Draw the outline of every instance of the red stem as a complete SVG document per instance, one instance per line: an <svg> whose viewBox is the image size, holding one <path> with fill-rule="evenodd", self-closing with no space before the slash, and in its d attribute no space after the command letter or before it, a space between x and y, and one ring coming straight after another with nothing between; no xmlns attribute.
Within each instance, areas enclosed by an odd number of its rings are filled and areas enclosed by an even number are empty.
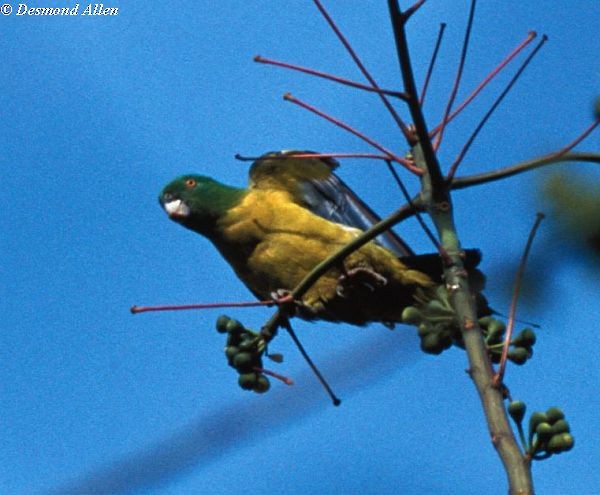
<svg viewBox="0 0 600 495"><path fill-rule="evenodd" d="M373 88L379 89L377 83L367 70L347 40L341 32L333 20L323 6L319 0L313 0L314 3L331 28L342 43L352 58L359 69L369 82ZM407 126L402 120L383 93L379 92L378 94L383 103L401 130L405 138L409 142L411 142L411 134Z"/></svg>
<svg viewBox="0 0 600 495"><path fill-rule="evenodd" d="M377 88L356 82L337 76L312 69L292 64L271 59L266 59L257 54L253 60L258 63L266 64L293 70L330 80L349 86L368 91L387 95L392 97L396 97L406 101L409 96L402 92Z"/></svg>
<svg viewBox="0 0 600 495"><path fill-rule="evenodd" d="M400 164L412 172L416 175L422 175L423 171L419 168L415 166L408 160L397 156L392 152L364 134L341 121L333 117L328 115L314 107L296 98L289 93L284 94L284 100L289 101L316 114L330 122L342 128L360 138L385 154L387 158Z"/></svg>

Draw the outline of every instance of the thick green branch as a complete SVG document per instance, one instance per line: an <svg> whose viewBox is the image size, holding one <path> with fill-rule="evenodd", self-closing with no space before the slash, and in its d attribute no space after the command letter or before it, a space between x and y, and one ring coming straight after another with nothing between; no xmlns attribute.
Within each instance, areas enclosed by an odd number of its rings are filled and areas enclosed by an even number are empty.
<svg viewBox="0 0 600 495"><path fill-rule="evenodd" d="M511 495L526 495L534 493L529 462L523 456L509 423L504 406L504 397L499 388L494 386L494 374L478 322L477 308L471 294L460 254L461 248L454 222L448 184L441 177L441 170L425 125L425 120L418 101L405 33L405 18L399 8L397 0L387 0L390 11L405 90L410 99L408 103L411 111L418 140L413 147L414 163L428 173L422 175L422 198L438 232L442 249L447 254L446 259L447 265L444 272L447 289L459 322L469 362L469 373L474 382L480 397L488 425L492 442L499 454L507 474Z"/></svg>
<svg viewBox="0 0 600 495"><path fill-rule="evenodd" d="M586 162L600 164L600 154L589 152L572 152L557 156L554 154L539 157L510 166L489 172L461 177L455 178L451 184L451 189L455 190L474 186L502 179L537 168L548 165L567 162Z"/></svg>

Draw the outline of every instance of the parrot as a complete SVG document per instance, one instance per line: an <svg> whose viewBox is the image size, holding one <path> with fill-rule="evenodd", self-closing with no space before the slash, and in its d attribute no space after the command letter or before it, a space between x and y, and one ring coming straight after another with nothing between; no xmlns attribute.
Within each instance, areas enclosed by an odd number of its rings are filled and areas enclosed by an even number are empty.
<svg viewBox="0 0 600 495"><path fill-rule="evenodd" d="M354 239L381 218L333 172L340 164L332 158L295 156L317 154L312 152L282 151L266 153L254 161L249 170L248 188L231 187L205 175L189 174L177 178L163 188L158 201L171 220L207 238L234 270L235 274L259 300L268 300L290 291L317 265ZM363 326L372 322L380 322L389 326L402 322L402 310L418 301L426 299L442 282L442 262L439 254L416 255L400 237L388 230L352 253L336 266L331 267L295 304L295 315L306 320L323 320ZM480 255L477 250L468 250L466 264L474 267L479 263Z"/></svg>

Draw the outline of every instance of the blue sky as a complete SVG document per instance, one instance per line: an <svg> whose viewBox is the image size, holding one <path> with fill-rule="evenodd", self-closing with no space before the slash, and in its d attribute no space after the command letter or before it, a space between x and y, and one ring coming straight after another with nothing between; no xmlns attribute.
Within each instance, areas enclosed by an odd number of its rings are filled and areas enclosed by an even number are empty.
<svg viewBox="0 0 600 495"><path fill-rule="evenodd" d="M277 370L296 379L293 389L277 384L263 397L241 391L222 354L223 338L213 330L218 311L130 315L131 304L243 301L252 298L208 242L170 222L157 204L158 191L173 177L193 170L239 186L245 184L247 164L233 160L235 152L255 156L271 150L372 151L365 143L281 100L286 90L358 127L400 153L407 151L402 138L376 97L307 77L252 63L255 54L287 60L360 80L360 75L310 1L281 1L105 3L120 10L116 18L2 16L0 91L0 134L2 291L0 492L8 494L138 493L177 494L304 493L505 493L504 475L487 435L475 390L465 374L466 356L455 349L437 357L420 354L414 330L400 326L393 333L378 325L363 328L296 322L298 334L344 403L334 409L285 334L272 346L287 359ZM533 28L551 39L479 138L460 170L464 174L489 170L552 151L574 138L591 120L592 101L600 87L597 3L587 0L552 7L546 2L480 2L461 95L465 94ZM535 357L523 368L510 367L506 378L513 394L536 409L562 405L577 439L574 451L533 466L537 487L541 494L599 493L597 433L599 372L594 348L600 292L596 273L574 253L551 240L551 217L535 244L532 256L552 276L544 278L544 302L534 307L522 302L520 316L541 323ZM481 247L489 279L486 294L495 308L507 312L512 274L505 271L520 254L536 211L544 207L536 188L550 170L456 193L457 224L464 245ZM430 0L410 24L409 35L418 79L424 74L439 22L448 22L447 35L425 108L432 124L437 120L450 87L468 7L466 2ZM325 4L382 87L399 87L399 77L385 3L330 2ZM383 215L403 202L383 168L375 162L344 160L339 175ZM447 130L440 159L448 164L509 76L510 71ZM398 229L418 252L432 248L413 220ZM269 310L227 310L250 327L258 328L269 316ZM563 170L597 182L598 170L581 164ZM581 150L599 150L600 138L596 133L580 146ZM29 6L75 6L67 1ZM407 177L408 186L416 192L417 181Z"/></svg>

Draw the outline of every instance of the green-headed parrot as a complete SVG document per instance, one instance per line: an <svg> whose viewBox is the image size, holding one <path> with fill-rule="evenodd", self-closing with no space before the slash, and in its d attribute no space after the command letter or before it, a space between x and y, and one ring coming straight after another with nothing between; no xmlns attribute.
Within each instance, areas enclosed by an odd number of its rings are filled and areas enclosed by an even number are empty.
<svg viewBox="0 0 600 495"><path fill-rule="evenodd" d="M227 186L203 175L185 175L176 179L165 187L159 197L159 202L172 220L206 237L212 242L245 285L261 300L267 300L283 290L291 290L319 263L334 253L380 219L333 171L339 165L334 159L312 158L295 158L299 151L270 152L256 160L250 168L248 189ZM338 266L332 268L316 282L297 305L297 315L305 319L318 319L362 325L376 321L390 324L401 322L402 311L418 299L422 300L441 283L442 263L438 254L416 256L404 242L392 232L388 231L351 254ZM478 252L472 250L470 265L477 265Z"/></svg>

